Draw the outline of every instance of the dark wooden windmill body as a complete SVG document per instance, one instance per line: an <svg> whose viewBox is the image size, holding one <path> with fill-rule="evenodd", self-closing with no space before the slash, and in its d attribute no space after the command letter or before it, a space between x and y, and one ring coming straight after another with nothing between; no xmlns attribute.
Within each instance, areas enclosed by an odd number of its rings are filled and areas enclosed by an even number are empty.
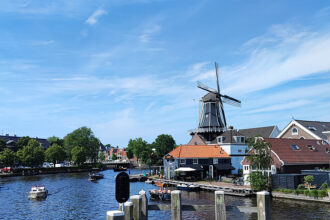
<svg viewBox="0 0 330 220"><path fill-rule="evenodd" d="M224 103L230 104L236 106L240 106L242 102L238 100L226 95L220 94L220 87L218 77L218 65L216 62L215 64L217 83L217 90L211 88L199 82L198 83L198 88L202 89L208 92L204 97L200 100L201 104L198 128L191 131L191 135L196 133L204 138L205 141L209 142L213 140L227 130L227 127L225 114L223 104Z"/></svg>

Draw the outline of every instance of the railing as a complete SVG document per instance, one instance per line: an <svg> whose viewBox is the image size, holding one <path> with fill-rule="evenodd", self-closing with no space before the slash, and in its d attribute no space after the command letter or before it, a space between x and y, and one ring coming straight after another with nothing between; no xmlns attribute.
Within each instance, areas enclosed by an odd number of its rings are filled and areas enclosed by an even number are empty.
<svg viewBox="0 0 330 220"><path fill-rule="evenodd" d="M148 205L148 201L147 199L146 192L142 190L139 193L139 195L134 195L130 197L131 201L120 205L119 210L107 212L107 220L148 220L148 210L171 210L172 220L182 220L182 211L210 210L215 210L215 220L226 220L226 211L225 198L224 191L215 191L215 205L212 206L208 205L183 205L181 201L181 191L177 190L171 192L171 205L162 204ZM237 207L240 211L245 212L258 212L258 220L266 220L270 219L270 196L268 192L265 191L257 193L257 207Z"/></svg>

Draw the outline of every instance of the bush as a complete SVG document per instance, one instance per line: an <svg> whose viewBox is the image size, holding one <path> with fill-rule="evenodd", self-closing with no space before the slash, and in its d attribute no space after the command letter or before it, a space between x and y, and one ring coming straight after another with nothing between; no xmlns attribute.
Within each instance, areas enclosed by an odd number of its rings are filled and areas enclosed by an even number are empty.
<svg viewBox="0 0 330 220"><path fill-rule="evenodd" d="M305 188L304 184L299 184L297 187L297 189L302 190L306 189Z"/></svg>
<svg viewBox="0 0 330 220"><path fill-rule="evenodd" d="M300 189L298 189L296 190L297 194L304 194L304 190Z"/></svg>
<svg viewBox="0 0 330 220"><path fill-rule="evenodd" d="M290 189L284 189L283 191L285 194L292 193L294 191Z"/></svg>
<svg viewBox="0 0 330 220"><path fill-rule="evenodd" d="M318 197L327 197L328 195L328 193L326 189L322 189L324 190L317 190L318 194Z"/></svg>
<svg viewBox="0 0 330 220"><path fill-rule="evenodd" d="M309 196L309 190L304 190L303 192L305 196Z"/></svg>
<svg viewBox="0 0 330 220"><path fill-rule="evenodd" d="M327 189L328 187L327 183L325 182L321 185L320 189Z"/></svg>
<svg viewBox="0 0 330 220"><path fill-rule="evenodd" d="M318 190L314 190L316 189L310 191L309 196L314 197L318 197Z"/></svg>

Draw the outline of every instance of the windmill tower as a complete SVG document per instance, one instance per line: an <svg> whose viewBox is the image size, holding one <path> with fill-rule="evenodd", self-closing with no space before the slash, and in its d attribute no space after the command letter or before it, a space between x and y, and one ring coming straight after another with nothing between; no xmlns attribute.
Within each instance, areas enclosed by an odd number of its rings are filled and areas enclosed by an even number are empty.
<svg viewBox="0 0 330 220"><path fill-rule="evenodd" d="M240 107L241 105L241 101L226 95L220 94L220 89L218 73L218 65L216 62L215 65L216 78L217 86L217 90L209 87L199 82L198 83L197 87L204 90L208 92L205 96L202 97L201 102L201 106L199 119L198 128L191 132L193 133L197 133L202 136L203 136L205 140L209 142L213 140L222 133L227 130L227 127L225 114L223 104L224 103Z"/></svg>

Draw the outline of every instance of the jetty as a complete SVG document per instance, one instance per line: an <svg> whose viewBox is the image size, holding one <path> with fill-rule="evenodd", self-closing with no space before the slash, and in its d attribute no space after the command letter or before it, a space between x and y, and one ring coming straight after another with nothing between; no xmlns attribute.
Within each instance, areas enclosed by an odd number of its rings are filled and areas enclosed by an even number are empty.
<svg viewBox="0 0 330 220"><path fill-rule="evenodd" d="M218 183L220 184L210 183L192 182L180 181L172 180L160 179L156 179L153 181L163 183L168 186L176 186L180 184L191 184L199 187L200 189L208 191L222 191L227 195L237 196L246 197L251 196L254 194L252 189L248 186L238 186L231 184L224 184Z"/></svg>

